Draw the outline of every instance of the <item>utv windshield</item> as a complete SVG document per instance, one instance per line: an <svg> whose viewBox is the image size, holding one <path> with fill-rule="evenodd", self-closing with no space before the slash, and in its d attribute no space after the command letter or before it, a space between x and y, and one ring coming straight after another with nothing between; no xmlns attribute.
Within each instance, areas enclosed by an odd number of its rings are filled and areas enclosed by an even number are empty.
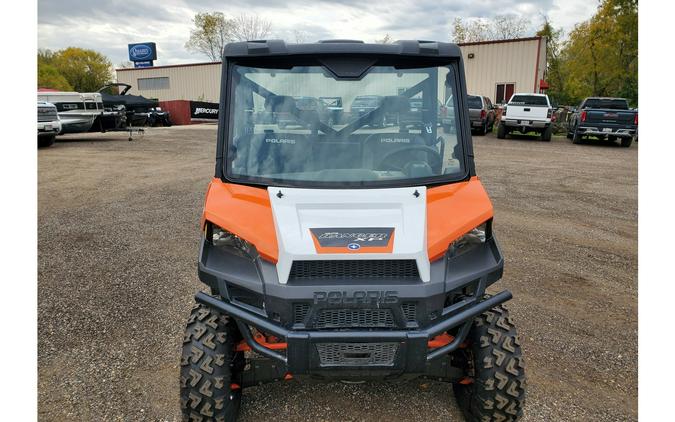
<svg viewBox="0 0 675 422"><path fill-rule="evenodd" d="M358 79L337 77L328 69L318 64L280 69L252 67L237 65L232 68L229 107L230 126L227 147L227 175L229 179L249 183L303 187L317 185L334 187L351 186L407 186L461 179L465 176L463 149L454 124L461 119L454 115L459 108L451 98L455 98L456 76L453 66L441 66L401 69L390 66L372 66ZM330 98L342 107L327 107L324 98Z"/></svg>

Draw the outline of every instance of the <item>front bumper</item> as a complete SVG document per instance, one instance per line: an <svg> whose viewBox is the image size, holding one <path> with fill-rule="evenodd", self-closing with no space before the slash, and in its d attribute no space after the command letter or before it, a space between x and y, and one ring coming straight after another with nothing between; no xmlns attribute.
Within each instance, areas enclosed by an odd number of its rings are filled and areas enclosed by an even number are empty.
<svg viewBox="0 0 675 422"><path fill-rule="evenodd" d="M300 375L330 379L390 378L405 375L418 376L439 371L439 367L446 367L448 355L463 342L475 316L510 299L512 293L503 291L489 298L485 298L485 288L502 277L503 259L496 240L492 236L484 244L457 257L445 257L431 263L431 278L430 282L373 279L340 282L319 280L278 284L274 265L259 259L251 260L224 253L202 242L199 265L199 277L217 297L202 293L197 293L196 300L233 317L236 321L244 338L251 349L285 367L295 376ZM343 318L351 312L370 319L374 313L387 313L389 325L369 326L365 325L342 327L318 324L325 312ZM285 353L271 349L255 340L251 328L286 341ZM440 334L449 332L453 340L430 349L430 341ZM405 306L415 304L414 318L405 312ZM297 305L307 306L305 313L298 319Z"/></svg>
<svg viewBox="0 0 675 422"><path fill-rule="evenodd" d="M43 136L56 135L60 133L62 126L60 121L50 121L46 122L38 122L38 136Z"/></svg>
<svg viewBox="0 0 675 422"><path fill-rule="evenodd" d="M503 291L483 300L469 300L455 304L456 309L440 321L423 330L391 331L380 330L376 331L365 330L353 331L300 331L288 330L269 320L200 291L196 296L196 300L234 318L244 338L251 349L286 366L287 370L294 375L318 375L341 378L372 376L378 377L404 374L415 374L422 375L428 372L430 362L457 349L465 338L474 318L482 313L511 299L512 295L507 291ZM258 343L253 337L249 327L254 327L259 330L286 340L286 355ZM331 353L335 355L335 350L346 350L347 359L353 359L345 364L327 363L322 354L324 344L332 349ZM430 350L428 346L430 341L438 335L459 327L459 331L450 342L440 347ZM374 353L368 345L389 348L389 357L374 362L370 355Z"/></svg>

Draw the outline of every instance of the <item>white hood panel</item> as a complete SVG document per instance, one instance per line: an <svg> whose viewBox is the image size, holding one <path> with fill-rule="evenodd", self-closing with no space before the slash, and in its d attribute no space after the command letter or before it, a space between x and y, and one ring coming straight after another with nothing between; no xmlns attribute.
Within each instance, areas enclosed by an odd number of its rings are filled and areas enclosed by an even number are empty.
<svg viewBox="0 0 675 422"><path fill-rule="evenodd" d="M294 260L344 260L367 259L416 259L420 276L423 281L430 281L430 265L427 254L426 235L426 188L358 189L341 190L333 189L306 189L269 187L268 191L272 207L279 250L277 268L280 283L286 283ZM389 252L368 252L368 247L351 250L347 246L331 247L328 254L324 248L319 253L310 229L325 229L328 228L349 228L356 229L379 228L393 228L393 249Z"/></svg>

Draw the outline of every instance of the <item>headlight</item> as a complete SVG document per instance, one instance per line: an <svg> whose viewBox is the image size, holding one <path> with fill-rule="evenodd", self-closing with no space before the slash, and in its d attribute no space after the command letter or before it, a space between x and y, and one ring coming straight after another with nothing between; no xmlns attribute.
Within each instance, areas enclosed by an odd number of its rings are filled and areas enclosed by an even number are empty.
<svg viewBox="0 0 675 422"><path fill-rule="evenodd" d="M254 259L257 257L257 251L254 246L249 242L228 231L221 228L213 223L207 222L206 231L205 233L207 242L208 242L215 247L245 258Z"/></svg>
<svg viewBox="0 0 675 422"><path fill-rule="evenodd" d="M488 236L488 234L491 228L489 222L485 222L465 234L450 245L448 252L449 257L456 257L471 250L480 245L484 244Z"/></svg>

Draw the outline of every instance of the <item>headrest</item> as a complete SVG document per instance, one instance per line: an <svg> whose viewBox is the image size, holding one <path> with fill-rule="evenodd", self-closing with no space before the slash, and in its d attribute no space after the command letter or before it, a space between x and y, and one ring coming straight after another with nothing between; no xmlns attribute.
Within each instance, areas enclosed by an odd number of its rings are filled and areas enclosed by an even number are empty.
<svg viewBox="0 0 675 422"><path fill-rule="evenodd" d="M404 113L410 111L410 101L407 97L401 96L385 96L382 103L381 110L387 113Z"/></svg>
<svg viewBox="0 0 675 422"><path fill-rule="evenodd" d="M265 102L265 110L275 112L291 112L297 109L296 105L296 101L293 97L289 96L279 95L274 95L266 97Z"/></svg>

